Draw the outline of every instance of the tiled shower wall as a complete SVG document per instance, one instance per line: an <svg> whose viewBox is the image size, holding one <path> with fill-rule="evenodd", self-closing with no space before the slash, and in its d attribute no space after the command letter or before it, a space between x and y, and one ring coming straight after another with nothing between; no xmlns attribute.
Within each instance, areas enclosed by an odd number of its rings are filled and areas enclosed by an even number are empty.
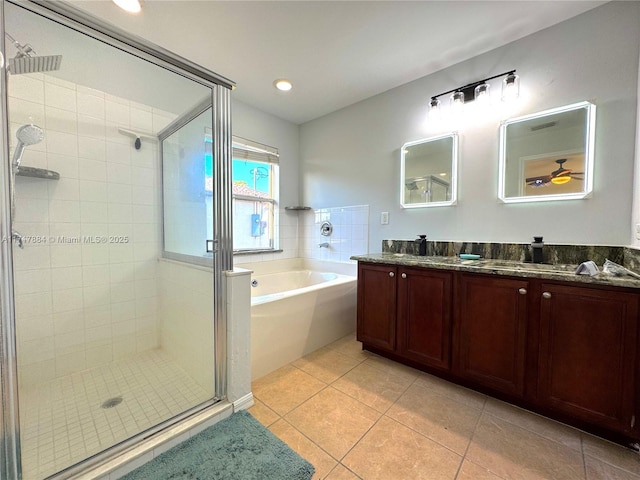
<svg viewBox="0 0 640 480"><path fill-rule="evenodd" d="M16 142L15 132L19 126L33 122L44 129L45 137L41 143L26 147L22 165L51 169L60 173L59 181L17 177L14 228L25 237L25 249L14 248L17 347L20 381L23 386L65 375L158 346L157 293L157 261L160 251L160 182L158 144L143 140L140 151L133 148L133 139L118 133L118 127L157 133L174 118L173 114L42 74L29 74L9 77L9 116L13 149Z"/></svg>
<svg viewBox="0 0 640 480"><path fill-rule="evenodd" d="M367 205L327 208L322 208L306 212L300 212L299 239L300 244L299 257L325 261L355 263L349 258L353 255L368 253L369 206ZM322 236L321 231L321 225L326 221L331 223L333 230L329 236ZM325 243L329 246L319 247Z"/></svg>

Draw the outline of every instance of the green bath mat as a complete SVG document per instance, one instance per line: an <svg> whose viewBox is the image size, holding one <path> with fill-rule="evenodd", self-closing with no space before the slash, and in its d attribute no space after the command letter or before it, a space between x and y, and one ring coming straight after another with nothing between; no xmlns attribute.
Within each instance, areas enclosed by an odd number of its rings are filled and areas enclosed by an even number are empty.
<svg viewBox="0 0 640 480"><path fill-rule="evenodd" d="M203 431L121 478L125 480L158 480L173 479L206 480L309 480L314 472L314 467L286 445L246 411L241 411Z"/></svg>

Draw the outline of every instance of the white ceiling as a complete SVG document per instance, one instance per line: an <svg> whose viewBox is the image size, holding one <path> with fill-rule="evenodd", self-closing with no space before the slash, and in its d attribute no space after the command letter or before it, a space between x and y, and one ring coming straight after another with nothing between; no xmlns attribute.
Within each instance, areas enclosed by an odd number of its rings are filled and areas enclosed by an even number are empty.
<svg viewBox="0 0 640 480"><path fill-rule="evenodd" d="M189 59L236 82L237 88L233 94L238 100L294 123L301 124L498 47L601 5L604 1L294 1L236 1L144 0L142 13L135 15L125 13L108 0L71 0L72 4L94 15ZM275 78L288 77L295 85L289 93L277 92L272 84Z"/></svg>

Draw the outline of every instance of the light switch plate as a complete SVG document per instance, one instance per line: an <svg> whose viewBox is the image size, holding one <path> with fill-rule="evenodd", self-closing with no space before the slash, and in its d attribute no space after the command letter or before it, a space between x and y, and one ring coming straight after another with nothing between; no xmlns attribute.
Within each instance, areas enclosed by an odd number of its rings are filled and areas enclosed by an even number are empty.
<svg viewBox="0 0 640 480"><path fill-rule="evenodd" d="M380 224L385 225L389 223L389 212L381 212L380 220Z"/></svg>

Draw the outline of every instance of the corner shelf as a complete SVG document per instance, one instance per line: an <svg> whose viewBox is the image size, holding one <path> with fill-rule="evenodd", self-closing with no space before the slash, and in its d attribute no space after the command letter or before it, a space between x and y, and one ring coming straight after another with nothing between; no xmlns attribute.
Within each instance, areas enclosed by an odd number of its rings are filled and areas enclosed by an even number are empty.
<svg viewBox="0 0 640 480"><path fill-rule="evenodd" d="M60 174L57 172L45 169L32 167L23 166L19 166L16 175L19 176L44 179L57 180L60 178Z"/></svg>
<svg viewBox="0 0 640 480"><path fill-rule="evenodd" d="M311 210L311 207L305 206L287 206L286 205L285 210L290 211L300 211Z"/></svg>

